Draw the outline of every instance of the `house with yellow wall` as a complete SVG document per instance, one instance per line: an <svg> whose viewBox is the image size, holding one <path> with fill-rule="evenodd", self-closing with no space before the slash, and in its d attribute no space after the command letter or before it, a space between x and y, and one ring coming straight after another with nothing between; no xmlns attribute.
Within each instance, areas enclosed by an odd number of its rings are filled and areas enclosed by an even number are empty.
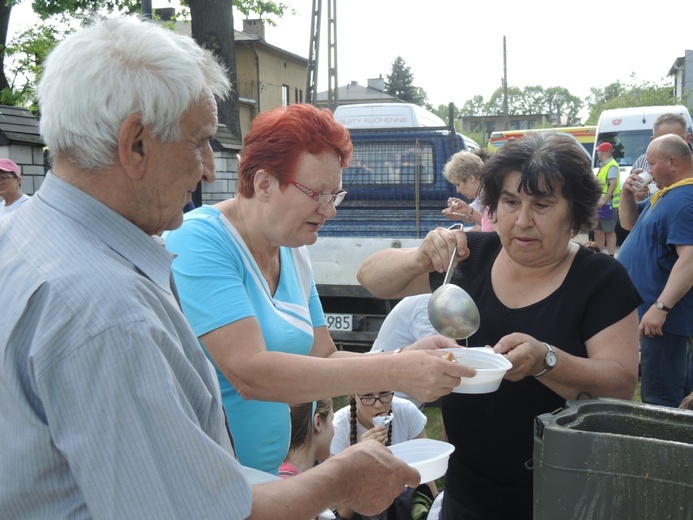
<svg viewBox="0 0 693 520"><path fill-rule="evenodd" d="M241 129L244 136L253 118L259 113L277 106L284 106L305 101L305 92L307 81L308 59L289 52L268 43L265 39L264 25L257 19L244 19L243 24L243 31L234 31Z"/></svg>

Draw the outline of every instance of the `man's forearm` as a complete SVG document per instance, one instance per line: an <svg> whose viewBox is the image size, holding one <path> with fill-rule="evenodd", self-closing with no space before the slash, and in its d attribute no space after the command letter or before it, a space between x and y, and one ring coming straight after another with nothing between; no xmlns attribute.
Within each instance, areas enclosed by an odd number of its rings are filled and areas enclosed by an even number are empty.
<svg viewBox="0 0 693 520"><path fill-rule="evenodd" d="M624 196L622 195L618 209L619 223L624 230L631 230L636 222L639 213L638 208L638 204L632 194L628 194Z"/></svg>

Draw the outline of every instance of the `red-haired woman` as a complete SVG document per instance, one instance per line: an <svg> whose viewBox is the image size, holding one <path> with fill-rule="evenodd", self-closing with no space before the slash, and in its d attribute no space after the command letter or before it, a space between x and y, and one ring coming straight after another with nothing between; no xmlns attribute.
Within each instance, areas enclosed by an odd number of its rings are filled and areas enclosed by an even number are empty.
<svg viewBox="0 0 693 520"><path fill-rule="evenodd" d="M341 175L353 152L348 130L334 120L331 111L297 103L258 114L246 136L240 160L237 196L212 206L203 206L186 214L182 227L167 236L167 248L178 255L172 266L184 312L216 368L239 460L245 465L276 474L289 446L290 427L289 402L304 402L369 390L373 380L381 380L386 386L429 401L449 392L462 375L472 375L475 371L422 351L368 356L338 351L329 335L305 246L316 242L319 229L336 214L336 207L344 197ZM406 350L428 349L456 345L438 335L417 342Z"/></svg>

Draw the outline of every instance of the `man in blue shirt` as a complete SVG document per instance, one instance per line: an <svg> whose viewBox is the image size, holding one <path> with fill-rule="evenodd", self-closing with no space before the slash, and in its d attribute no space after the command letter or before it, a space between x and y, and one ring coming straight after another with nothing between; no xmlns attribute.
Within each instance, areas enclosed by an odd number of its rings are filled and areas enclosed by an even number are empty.
<svg viewBox="0 0 693 520"><path fill-rule="evenodd" d="M685 141L676 135L670 134L655 138L647 148L647 163L659 190L649 198L639 203L635 201L635 194L640 188L640 178L633 172L624 183L619 215L622 228L631 230L620 250L618 259L625 267L645 302L639 307L641 344L642 400L646 403L675 407L693 390L693 294L693 284L693 154Z"/></svg>

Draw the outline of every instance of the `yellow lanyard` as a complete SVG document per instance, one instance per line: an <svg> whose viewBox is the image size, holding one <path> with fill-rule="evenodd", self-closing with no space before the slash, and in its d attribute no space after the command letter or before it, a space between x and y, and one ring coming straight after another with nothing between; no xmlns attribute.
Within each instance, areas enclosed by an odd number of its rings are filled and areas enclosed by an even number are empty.
<svg viewBox="0 0 693 520"><path fill-rule="evenodd" d="M686 178L660 190L654 193L650 198L650 207L653 207L659 199L662 196L668 191L676 187L693 184L693 178Z"/></svg>

